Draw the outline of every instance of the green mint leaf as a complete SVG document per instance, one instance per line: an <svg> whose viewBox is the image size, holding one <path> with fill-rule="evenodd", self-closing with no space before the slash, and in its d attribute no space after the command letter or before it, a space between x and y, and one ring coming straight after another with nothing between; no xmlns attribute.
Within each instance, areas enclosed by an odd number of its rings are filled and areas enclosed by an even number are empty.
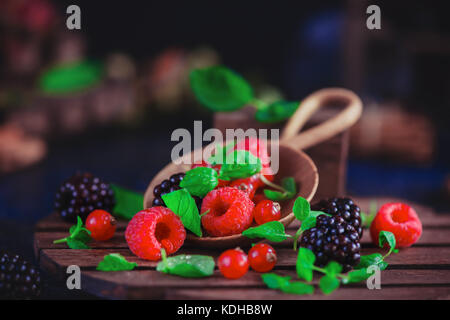
<svg viewBox="0 0 450 320"><path fill-rule="evenodd" d="M256 238L264 238L274 242L281 242L287 239L291 235L286 234L284 226L281 222L277 221L273 221L254 227L249 228L241 233L243 235L251 239Z"/></svg>
<svg viewBox="0 0 450 320"><path fill-rule="evenodd" d="M105 255L102 261L100 261L96 269L96 270L101 271L126 271L133 270L137 265L137 263L132 262L128 262L125 257L117 253L113 253L111 254Z"/></svg>
<svg viewBox="0 0 450 320"><path fill-rule="evenodd" d="M359 264L355 267L356 271L358 269L366 268L372 265L377 265L381 262L383 261L383 256L379 253L373 253L375 254L365 255L362 256L361 255Z"/></svg>
<svg viewBox="0 0 450 320"><path fill-rule="evenodd" d="M297 188L296 186L295 179L292 177L285 177L287 178L283 178L282 183L281 182L283 189L284 187L286 194L287 192L287 199L289 199L295 196L297 192Z"/></svg>
<svg viewBox="0 0 450 320"><path fill-rule="evenodd" d="M388 267L388 263L383 260L384 261L380 261L377 265L381 271L386 269Z"/></svg>
<svg viewBox="0 0 450 320"><path fill-rule="evenodd" d="M326 274L333 277L339 274L342 270L342 266L338 263L334 261L332 261L326 265L324 269L325 269Z"/></svg>
<svg viewBox="0 0 450 320"><path fill-rule="evenodd" d="M180 187L187 189L190 194L195 196L204 197L207 193L215 188L218 184L218 178L217 171L212 168L204 167L197 167L188 171L187 171L183 179L180 183Z"/></svg>
<svg viewBox="0 0 450 320"><path fill-rule="evenodd" d="M260 172L262 168L261 161L258 157L256 157L246 150L236 150L233 152L228 154L225 160L225 162L221 167L220 171L219 178L223 180L232 180L240 178L246 178Z"/></svg>
<svg viewBox="0 0 450 320"><path fill-rule="evenodd" d="M296 269L298 277L307 281L311 281L313 277L313 268L315 260L316 259L314 253L310 250L306 248L301 247L299 250L298 256L297 258Z"/></svg>
<svg viewBox="0 0 450 320"><path fill-rule="evenodd" d="M213 258L209 256L199 255L179 255L175 256L166 258L166 260L159 263L156 270L162 272L169 274L176 275L183 277L192 278L196 278L205 277L213 275L214 271L215 263Z"/></svg>
<svg viewBox="0 0 450 320"><path fill-rule="evenodd" d="M272 273L266 273L261 275L263 281L267 286L268 288L273 289L280 289L284 286L288 284L289 284L291 277L287 276L282 276Z"/></svg>
<svg viewBox="0 0 450 320"><path fill-rule="evenodd" d="M294 282L290 282L287 284L282 286L281 289L282 292L290 294L296 294L300 295L309 294L313 294L314 292L314 286L297 281L292 281Z"/></svg>
<svg viewBox="0 0 450 320"><path fill-rule="evenodd" d="M173 211L177 216L179 216L185 228L191 231L200 238L202 236L201 225L201 218L196 204L194 200L186 189L180 189L167 194L163 194L162 198L167 207Z"/></svg>
<svg viewBox="0 0 450 320"><path fill-rule="evenodd" d="M394 234L388 231L380 231L379 236L379 247L382 248L383 248L387 243L389 247L389 251L388 254L385 256L387 256L395 249L396 245L396 240Z"/></svg>
<svg viewBox="0 0 450 320"><path fill-rule="evenodd" d="M224 147L223 148L221 144L216 144L215 147L215 151L213 155L209 158L208 158L207 162L214 166L215 165L224 163L226 159L226 157L229 151L230 150L235 147L236 142L232 141Z"/></svg>
<svg viewBox="0 0 450 320"><path fill-rule="evenodd" d="M274 201L281 201L285 200L286 196L284 193L277 191L270 190L268 189L264 189L264 191L263 191L267 199Z"/></svg>
<svg viewBox="0 0 450 320"><path fill-rule="evenodd" d="M199 102L213 111L233 111L242 107L253 99L253 90L246 80L233 71L223 66L213 66L200 69L196 69L191 72L189 77L192 90Z"/></svg>
<svg viewBox="0 0 450 320"><path fill-rule="evenodd" d="M347 272L347 277L343 279L343 283L346 284L351 283L355 283L363 281L368 279L368 278L373 274L369 272L367 268L360 268L362 269L355 270L348 273Z"/></svg>
<svg viewBox="0 0 450 320"><path fill-rule="evenodd" d="M340 283L339 279L338 279L334 276L326 274L321 278L319 282L319 286L322 292L327 295L331 293L337 289L339 287Z"/></svg>
<svg viewBox="0 0 450 320"><path fill-rule="evenodd" d="M90 235L90 231L85 228L81 228L76 234L72 232L76 230L76 226L72 226L70 229L71 236L69 237L71 238L82 242L86 244L90 242L92 239Z"/></svg>
<svg viewBox="0 0 450 320"><path fill-rule="evenodd" d="M131 191L113 184L110 185L114 192L116 203L115 207L113 209L113 214L118 217L129 220L139 211L143 210L143 205L144 199L143 194Z"/></svg>
<svg viewBox="0 0 450 320"><path fill-rule="evenodd" d="M292 115L297 109L299 105L299 102L279 101L270 104L266 106L258 108L255 114L255 119L260 122L267 123L275 123L283 121L291 117Z"/></svg>
<svg viewBox="0 0 450 320"><path fill-rule="evenodd" d="M69 237L68 237L66 242L67 242L68 247L72 249L90 249L90 247L85 243L79 240Z"/></svg>
<svg viewBox="0 0 450 320"><path fill-rule="evenodd" d="M281 191L276 191L268 189L264 189L264 193L267 198L274 201L282 201L293 198L297 194L297 190L295 181L293 177L287 177L282 180L282 186L279 186L269 181L262 175L261 178L262 181L269 186Z"/></svg>
<svg viewBox="0 0 450 320"><path fill-rule="evenodd" d="M302 197L298 197L295 201L293 208L293 211L296 218L300 221L302 221L309 217L310 213L310 205L308 201L304 198Z"/></svg>

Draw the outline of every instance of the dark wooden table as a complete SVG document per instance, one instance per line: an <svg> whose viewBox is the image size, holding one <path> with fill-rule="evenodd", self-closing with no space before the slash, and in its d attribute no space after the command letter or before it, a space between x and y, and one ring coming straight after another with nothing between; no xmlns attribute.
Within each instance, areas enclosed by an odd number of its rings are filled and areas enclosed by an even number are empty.
<svg viewBox="0 0 450 320"><path fill-rule="evenodd" d="M422 236L417 244L387 258L389 267L381 273L381 290L368 290L365 283L343 286L328 296L323 295L318 288L313 295L301 296L286 294L266 288L258 273L250 270L242 279L228 280L222 277L217 270L212 277L200 279L188 279L160 273L155 270L157 263L140 259L130 252L124 239L125 221L120 222L115 237L107 242L92 242L89 250L68 250L65 244L53 244L52 241L66 236L70 225L63 222L54 214L39 222L36 227L34 246L40 267L62 280L67 277L66 268L70 265L79 265L82 271L81 284L83 290L100 297L122 299L262 299L437 299L450 299L450 215L436 214L429 208L410 203L417 211L422 221L424 229ZM292 249L292 240L274 245L278 255L278 263L274 270L278 274L295 276L296 253ZM134 271L111 272L101 272L94 270L103 256L110 253L120 253L130 261L137 262L138 266ZM212 255L217 258L221 251L197 248L185 244L178 253L192 253ZM369 232L365 231L362 241L363 249L361 253L365 254L382 251L371 243ZM368 211L370 199L363 198L354 198L364 211ZM390 201L402 201L398 199L378 198L376 203L381 204ZM298 226L296 222L287 228L292 235ZM313 282L318 283L318 275Z"/></svg>

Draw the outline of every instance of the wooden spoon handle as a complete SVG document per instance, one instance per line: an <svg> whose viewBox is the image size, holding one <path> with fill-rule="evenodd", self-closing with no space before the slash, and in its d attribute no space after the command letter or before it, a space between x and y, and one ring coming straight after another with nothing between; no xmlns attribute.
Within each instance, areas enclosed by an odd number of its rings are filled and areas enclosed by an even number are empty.
<svg viewBox="0 0 450 320"><path fill-rule="evenodd" d="M362 103L359 97L353 92L349 90L341 88L326 88L315 92L308 96L300 104L300 106L287 123L281 134L281 141L298 149L305 149L324 141L344 131L349 128L360 118L362 111ZM322 123L299 134L298 133L310 117L318 110L331 102L344 102L347 106L335 116Z"/></svg>

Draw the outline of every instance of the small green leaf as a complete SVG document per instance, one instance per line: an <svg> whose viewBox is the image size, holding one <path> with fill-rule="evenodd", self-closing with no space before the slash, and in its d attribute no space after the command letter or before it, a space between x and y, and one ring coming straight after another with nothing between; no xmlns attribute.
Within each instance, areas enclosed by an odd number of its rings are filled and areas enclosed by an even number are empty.
<svg viewBox="0 0 450 320"><path fill-rule="evenodd" d="M126 271L133 270L137 265L137 263L132 262L128 262L125 257L117 253L113 253L111 254L105 255L102 261L100 261L96 269L99 271Z"/></svg>
<svg viewBox="0 0 450 320"><path fill-rule="evenodd" d="M288 284L291 279L291 277L287 276L282 276L272 273L266 273L261 275L263 281L267 286L268 288L273 289L280 289L284 286Z"/></svg>
<svg viewBox="0 0 450 320"><path fill-rule="evenodd" d="M264 189L264 193L266 198L273 201L284 201L286 197L287 196L283 193L278 191L274 191L269 189Z"/></svg>
<svg viewBox="0 0 450 320"><path fill-rule="evenodd" d="M291 235L286 234L284 226L281 222L277 221L273 221L254 227L249 228L241 233L243 235L251 239L256 238L264 238L274 242L281 242L287 239Z"/></svg>
<svg viewBox="0 0 450 320"><path fill-rule="evenodd" d="M205 106L214 111L233 111L242 107L253 99L253 90L246 80L233 71L223 66L213 66L200 69L196 69L190 72L190 81L191 87L197 99Z"/></svg>
<svg viewBox="0 0 450 320"><path fill-rule="evenodd" d="M129 220L139 211L143 210L143 206L144 198L141 193L134 192L118 186L111 183L111 187L114 192L114 195L116 200L116 204L113 209L113 214L118 217Z"/></svg>
<svg viewBox="0 0 450 320"><path fill-rule="evenodd" d="M282 180L282 186L279 186L269 181L263 176L261 176L261 180L270 187L280 190L281 191L276 191L268 189L264 189L264 193L267 198L274 201L282 201L293 198L297 194L297 190L295 181L293 177L287 177Z"/></svg>
<svg viewBox="0 0 450 320"><path fill-rule="evenodd" d="M290 294L296 294L300 295L309 294L313 294L314 292L314 286L302 282L296 281L292 281L294 282L290 282L287 284L282 286L281 289L282 292Z"/></svg>
<svg viewBox="0 0 450 320"><path fill-rule="evenodd" d="M325 267L326 274L330 276L335 276L339 274L342 270L342 266L338 263L334 261L330 261Z"/></svg>
<svg viewBox="0 0 450 320"><path fill-rule="evenodd" d="M319 282L319 286L322 292L327 295L331 293L337 289L339 287L340 283L339 279L338 279L334 276L326 274L321 278Z"/></svg>
<svg viewBox="0 0 450 320"><path fill-rule="evenodd" d="M220 170L219 179L226 180L232 180L242 178L246 178L260 172L262 168L261 161L258 157L256 157L250 152L246 150L235 150L234 152L227 154L225 161L222 165Z"/></svg>
<svg viewBox="0 0 450 320"><path fill-rule="evenodd" d="M286 193L288 193L287 198L289 199L296 195L297 191L295 180L293 177L286 177L284 178L283 178L281 183L283 188L285 189Z"/></svg>
<svg viewBox="0 0 450 320"><path fill-rule="evenodd" d="M90 249L90 247L85 243L79 240L72 238L68 237L70 238L67 238L67 244L69 248L74 249Z"/></svg>
<svg viewBox="0 0 450 320"><path fill-rule="evenodd" d="M163 194L162 198L167 207L173 211L177 216L179 216L185 228L191 231L200 238L202 236L201 223L201 218L199 213L198 208L194 200L186 189L180 189L167 194Z"/></svg>
<svg viewBox="0 0 450 320"><path fill-rule="evenodd" d="M224 147L220 144L219 143L215 145L215 151L213 155L207 160L207 162L214 166L215 165L219 164L223 164L225 162L228 152L236 145L236 141L232 141Z"/></svg>
<svg viewBox="0 0 450 320"><path fill-rule="evenodd" d="M180 183L180 187L188 190L191 195L197 196L203 198L207 193L215 188L218 184L218 178L217 171L212 168L206 167L197 167L188 171L187 171L183 179Z"/></svg>
<svg viewBox="0 0 450 320"><path fill-rule="evenodd" d="M387 255L388 255L395 249L396 245L396 240L394 234L388 231L380 231L379 236L379 244L380 248L383 248L387 243L389 247L389 251Z"/></svg>
<svg viewBox="0 0 450 320"><path fill-rule="evenodd" d="M301 247L299 250L298 256L297 258L296 269L298 277L307 281L311 281L313 277L313 268L315 260L315 256L313 252L310 250L306 248Z"/></svg>
<svg viewBox="0 0 450 320"><path fill-rule="evenodd" d="M383 261L383 256L379 253L373 253L375 254L365 255L361 256L359 264L354 268L356 269L360 269L369 267L371 265L377 265L381 262Z"/></svg>
<svg viewBox="0 0 450 320"><path fill-rule="evenodd" d="M293 208L293 211L296 218L300 221L302 221L309 217L310 213L310 205L308 201L304 198L302 197L298 197L295 201Z"/></svg>
<svg viewBox="0 0 450 320"><path fill-rule="evenodd" d="M371 273L369 273L367 268L363 268L356 270L352 271L347 274L347 278L344 278L343 281L344 284L361 282L362 281L367 280L371 275Z"/></svg>
<svg viewBox="0 0 450 320"><path fill-rule="evenodd" d="M181 277L196 278L211 276L214 272L215 263L213 258L209 256L199 255L179 255L167 258L158 264L156 270L162 272L169 274L181 276Z"/></svg>
<svg viewBox="0 0 450 320"><path fill-rule="evenodd" d="M278 101L266 106L258 109L255 114L255 119L260 122L269 123L275 123L280 122L287 119L291 117L292 115L297 109L300 103L296 101L293 102L285 101Z"/></svg>

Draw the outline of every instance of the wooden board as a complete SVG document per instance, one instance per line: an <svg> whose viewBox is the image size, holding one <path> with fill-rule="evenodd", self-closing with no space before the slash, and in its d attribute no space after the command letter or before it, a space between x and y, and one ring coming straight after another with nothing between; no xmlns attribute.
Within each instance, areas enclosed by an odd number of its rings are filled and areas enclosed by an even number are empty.
<svg viewBox="0 0 450 320"><path fill-rule="evenodd" d="M114 238L105 242L92 242L90 250L76 250L68 249L65 244L52 244L53 240L66 236L70 225L62 221L55 213L36 224L35 241L35 252L41 267L62 281L67 277L66 268L70 265L79 265L82 271L82 289L100 297L118 299L260 299L450 299L450 215L437 215L429 208L415 204L411 204L420 215L424 228L422 236L415 246L401 251L388 257L389 268L382 272L381 280L382 290L368 290L364 283L345 286L328 296L324 296L318 289L312 296L300 296L285 294L266 288L258 273L250 270L242 279L230 280L223 278L217 270L212 277L201 279L186 279L160 273L155 270L157 263L140 259L130 252L124 239L125 221L120 221ZM130 261L137 262L138 266L134 271L112 272L99 272L94 269L105 254L120 253ZM279 274L295 276L296 253L292 249L292 241L286 241L280 244L273 244L277 249L278 262L274 271ZM217 258L221 251L212 249L198 248L185 244L179 253L207 254ZM382 251L372 244L369 233L366 229L362 240L363 254ZM354 199L367 212L371 199L366 198ZM379 204L401 200L385 198L376 198ZM287 229L290 234L294 234L298 224L294 223ZM317 275L312 283L317 284Z"/></svg>

